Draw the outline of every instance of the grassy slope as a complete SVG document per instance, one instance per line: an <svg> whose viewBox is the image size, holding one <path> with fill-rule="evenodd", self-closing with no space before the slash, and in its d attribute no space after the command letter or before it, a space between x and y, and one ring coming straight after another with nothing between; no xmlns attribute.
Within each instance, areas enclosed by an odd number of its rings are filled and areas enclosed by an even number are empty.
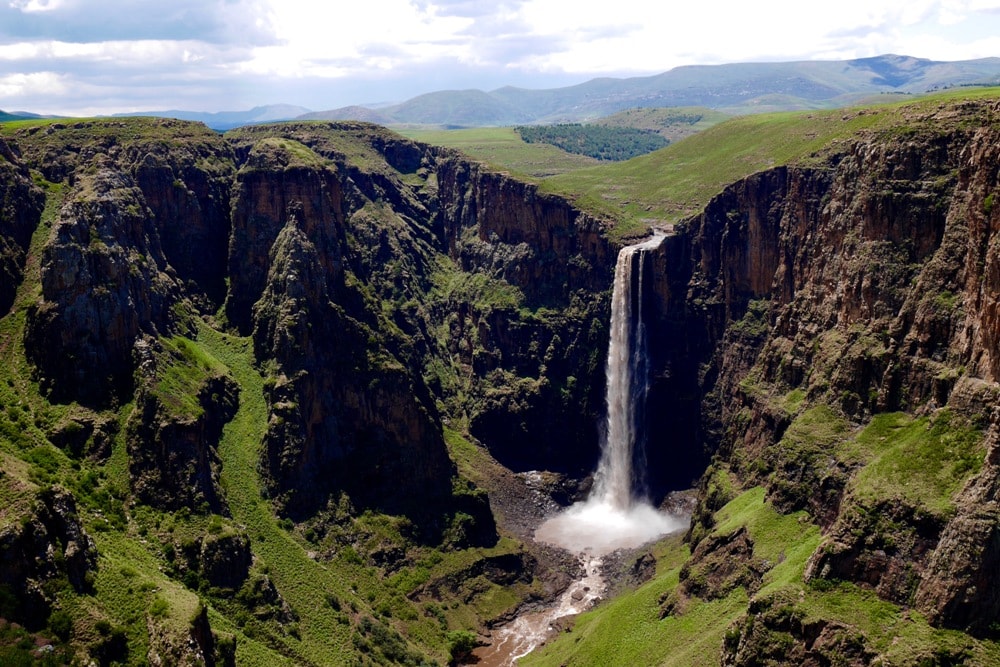
<svg viewBox="0 0 1000 667"><path fill-rule="evenodd" d="M920 614L880 599L871 592L851 584L824 581L819 585L805 584L803 576L808 559L821 545L821 533L804 512L781 516L770 505L761 486L744 491L716 513L712 535L727 535L745 526L754 542L754 556L774 564L753 599L775 596L790 601L806 622L821 619L837 621L864 634L870 648L880 652L885 665L938 664L920 662L942 651L966 652L972 664L1000 664L1000 643L975 640L963 633L932 628ZM612 600L581 616L573 629L524 661L528 665L668 665L673 666L718 665L725 635L739 624L747 611L747 591L738 587L723 599L710 601L690 598L680 614L660 619L660 603L678 584L678 575L687 555L679 544L668 542L658 550L658 575L633 593ZM817 406L801 413L788 429L791 438L806 442L826 443L823 451L860 466L849 486L848 497L869 503L891 498L914 503L930 511L948 512L950 500L979 466L983 455L982 434L942 411L937 417L914 419L901 414L878 415L863 428L846 431L821 417L835 417Z"/></svg>
<svg viewBox="0 0 1000 667"><path fill-rule="evenodd" d="M263 393L263 379L253 366L250 340L220 334L203 325L197 338L205 349L227 366L241 386L239 412L226 427L219 452L222 463L221 480L234 520L245 526L250 534L256 557L268 570L282 596L300 615L302 643L288 638L291 650L313 661L333 664L349 654L350 626L338 622L338 617L329 606L317 604L320 591L346 595L347 583L307 556L305 550L285 531L280 528L266 501L260 495L261 486L257 471L258 451L266 422L267 413ZM241 641L237 643L239 664L274 664L273 653Z"/></svg>
<svg viewBox="0 0 1000 667"><path fill-rule="evenodd" d="M548 144L526 144L512 128L476 128L457 130L398 129L400 133L408 137L426 143L454 148L495 168L535 179L555 175L598 164L598 160L568 153Z"/></svg>
<svg viewBox="0 0 1000 667"><path fill-rule="evenodd" d="M647 223L673 223L701 210L711 198L729 184L760 170L805 160L836 142L847 139L859 131L884 129L906 122L910 114L919 114L922 108L934 108L944 101L968 98L997 97L998 89L974 89L947 93L915 101L856 109L759 115L734 118L654 153L624 162L578 170L547 179L543 184L544 189L566 195L583 203L597 201L628 219L637 219Z"/></svg>

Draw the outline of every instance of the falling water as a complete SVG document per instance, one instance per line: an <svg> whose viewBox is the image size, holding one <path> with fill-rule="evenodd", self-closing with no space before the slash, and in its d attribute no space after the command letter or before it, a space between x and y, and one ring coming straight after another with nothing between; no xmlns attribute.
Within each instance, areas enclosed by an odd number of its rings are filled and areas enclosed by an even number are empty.
<svg viewBox="0 0 1000 667"><path fill-rule="evenodd" d="M535 534L537 540L561 546L573 552L598 556L623 547L631 548L683 527L686 520L658 512L642 495L643 467L634 465L642 459L642 428L648 384L648 366L645 326L642 309L645 253L662 243L663 236L655 236L647 242L623 248L618 255L613 289L611 327L606 371L607 381L606 397L607 411L601 458L596 472L593 490L585 502L576 504L539 526Z"/></svg>
<svg viewBox="0 0 1000 667"><path fill-rule="evenodd" d="M596 474L593 495L617 510L624 511L632 507L634 489L640 487L642 470L635 470L633 464L639 442L640 424L648 388L648 373L646 335L642 309L644 250L659 244L662 237L654 237L650 242L622 249L617 260L613 290L610 337L606 367L606 433Z"/></svg>
<svg viewBox="0 0 1000 667"><path fill-rule="evenodd" d="M596 472L593 490L585 502L578 503L541 524L534 533L536 540L565 548L579 556L583 577L569 587L552 607L520 616L510 624L495 632L493 645L476 653L484 667L508 667L543 643L554 632L552 624L556 619L583 611L603 594L605 584L600 572L603 556L619 548L633 548L686 526L686 519L657 511L641 494L644 470L635 464L642 459L642 428L648 384L648 367L645 327L642 310L645 252L659 245L664 237L655 235L650 241L623 249L618 256L613 289L611 327L607 365L607 411L601 458Z"/></svg>

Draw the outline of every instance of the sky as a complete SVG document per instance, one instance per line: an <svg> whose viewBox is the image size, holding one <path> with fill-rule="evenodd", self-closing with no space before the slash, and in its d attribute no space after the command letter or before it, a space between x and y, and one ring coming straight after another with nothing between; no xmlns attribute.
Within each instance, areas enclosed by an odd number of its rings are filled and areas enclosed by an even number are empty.
<svg viewBox="0 0 1000 667"><path fill-rule="evenodd" d="M625 77L657 74L679 66L799 60L839 60L893 53L945 61L1000 56L1000 0L845 0L818 3L795 0L651 2L647 0L616 0L598 3L585 0L199 0L0 0L0 109L62 115L86 115L153 110L234 111L269 104L292 104L315 110L401 101L425 92L474 88L488 91L507 85L531 88L549 88L577 84L599 76Z"/></svg>

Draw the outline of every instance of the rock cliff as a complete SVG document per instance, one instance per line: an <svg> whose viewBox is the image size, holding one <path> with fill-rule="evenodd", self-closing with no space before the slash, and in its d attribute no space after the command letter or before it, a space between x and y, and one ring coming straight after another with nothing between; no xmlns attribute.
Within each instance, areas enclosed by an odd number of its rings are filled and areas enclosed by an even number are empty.
<svg viewBox="0 0 1000 667"><path fill-rule="evenodd" d="M993 101L943 108L911 119L909 129L874 130L860 134L801 165L771 169L731 185L663 245L658 332L660 381L696 393L700 424L689 426L742 488L764 485L770 502L783 513L806 509L827 536L808 564L806 578L854 582L897 604L913 604L937 624L985 634L998 619L996 599L982 579L996 559L994 505L998 330L993 319L996 297L992 276L997 219L993 206L997 136L990 119L997 110ZM921 443L905 446L906 463L867 439L891 420L893 429L913 428ZM691 533L695 543L712 529L703 510ZM871 465L894 482L874 484ZM703 509L713 509L711 497L702 495Z"/></svg>
<svg viewBox="0 0 1000 667"><path fill-rule="evenodd" d="M44 198L40 190L32 184L28 170L6 142L0 139L0 199L3 203L3 209L0 213L0 286L0 314L6 314L13 303L17 285L21 282L29 244L33 233L39 222L44 204Z"/></svg>
<svg viewBox="0 0 1000 667"><path fill-rule="evenodd" d="M33 603L24 621L42 627L67 597L46 581L66 579L79 597L97 577L96 601L70 627L90 658L140 645L147 656L172 654L192 640L191 660L233 659L233 644L217 645L198 595L210 600L251 649L319 665L337 650L414 663L413 642L437 652L458 623L503 617L542 588L529 574L543 566L499 530L478 482L490 455L510 471L548 470L584 479L597 460L612 273L619 244L607 237L609 223L539 189L452 153L362 123L301 123L243 128L220 137L195 124L137 119L39 123L6 132L0 144L0 353L5 361L0 416L13 510L4 517L5 592ZM990 582L1000 560L998 492L1000 364L997 172L1000 156L995 100L904 110L898 124L865 126L810 156L731 183L647 256L653 283L643 296L651 343L648 466L653 498L702 478L686 561L659 609L668 618L743 591L746 601L719 649L725 664L751 664L770 656L812 664L870 664L882 649L878 639L833 617L809 618L793 593L772 581L787 553L772 553L757 525L717 522L729 500L756 489L775 523L791 516L814 539L796 577L801 594L849 585L968 637L991 637L1000 621L1000 599ZM117 616L124 629L100 625L125 590L142 602ZM42 511L23 500L37 486ZM302 592L324 585L324 601ZM83 524L102 527L92 542Z"/></svg>

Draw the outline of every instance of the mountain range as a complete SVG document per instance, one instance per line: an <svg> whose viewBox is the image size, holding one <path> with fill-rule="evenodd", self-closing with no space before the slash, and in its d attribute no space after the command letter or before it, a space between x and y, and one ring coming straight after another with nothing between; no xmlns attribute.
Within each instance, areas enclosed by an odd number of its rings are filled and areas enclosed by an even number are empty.
<svg viewBox="0 0 1000 667"><path fill-rule="evenodd" d="M244 111L203 112L184 110L147 111L112 114L116 116L153 116L198 121L219 132L246 125L291 120L356 120L391 126L438 126L447 128L585 122L631 108L699 106L734 114L833 108L867 101L887 95L917 95L952 87L1000 84L1000 58L953 61L938 61L902 55L889 54L861 59L683 66L653 76L622 78L596 78L574 86L548 89L530 89L507 86L489 92L475 89L433 91L392 105L352 105L318 112L292 104L263 105ZM38 118L37 113L0 111L0 122L25 118Z"/></svg>
<svg viewBox="0 0 1000 667"><path fill-rule="evenodd" d="M427 93L391 106L350 106L324 111L310 111L291 105L261 106L246 112L203 113L180 111L148 112L141 114L200 121L215 129L223 130L246 124L284 120L360 120L385 125L492 126L587 121L629 108L701 106L736 114L840 107L882 95L915 95L951 87L1000 83L1000 58L946 62L892 54L851 60L754 63L678 67L654 76L623 78L597 78L575 86L547 89L504 87L488 92L480 90L450 90Z"/></svg>

